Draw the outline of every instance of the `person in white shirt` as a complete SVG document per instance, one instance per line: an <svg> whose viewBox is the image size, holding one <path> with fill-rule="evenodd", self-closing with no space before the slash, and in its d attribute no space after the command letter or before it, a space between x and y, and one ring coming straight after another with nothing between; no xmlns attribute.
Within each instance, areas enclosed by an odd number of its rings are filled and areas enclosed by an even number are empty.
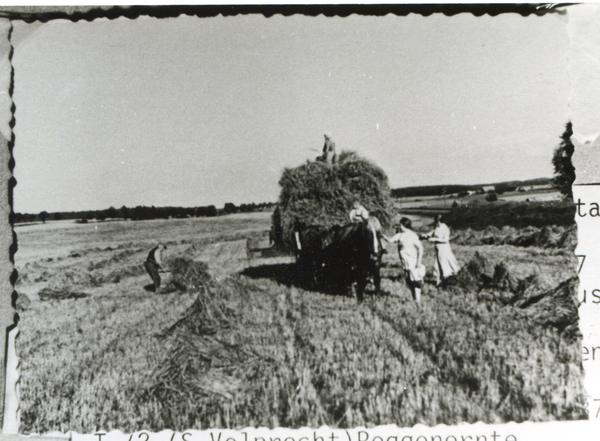
<svg viewBox="0 0 600 441"><path fill-rule="evenodd" d="M380 250L379 240L381 236L381 225L377 217L370 215L368 210L363 206L356 199L353 205L353 209L350 211L349 216L351 222L362 222L369 226L373 234L373 238L374 242L373 246L374 254L378 254Z"/></svg>
<svg viewBox="0 0 600 441"><path fill-rule="evenodd" d="M369 216L369 212L360 202L356 200L353 205L353 209L350 211L349 216L351 222L368 222Z"/></svg>
<svg viewBox="0 0 600 441"><path fill-rule="evenodd" d="M400 221L397 234L392 237L383 236L386 241L390 243L397 243L400 260L406 276L407 283L416 302L420 304L422 284L425 273L425 267L422 263L423 251L423 247L418 235L412 230L412 224L409 218L403 217Z"/></svg>
<svg viewBox="0 0 600 441"><path fill-rule="evenodd" d="M447 225L441 222L441 216L437 214L434 218L434 230L425 236L428 240L430 242L435 244L436 256L434 264L434 274L436 278L436 285L439 286L443 280L455 274L459 271L460 267L450 247L450 231Z"/></svg>

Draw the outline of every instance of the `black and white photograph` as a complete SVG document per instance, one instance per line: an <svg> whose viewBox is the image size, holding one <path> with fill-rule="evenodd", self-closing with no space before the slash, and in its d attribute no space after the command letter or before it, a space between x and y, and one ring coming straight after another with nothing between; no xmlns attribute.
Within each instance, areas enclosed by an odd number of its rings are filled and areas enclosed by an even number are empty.
<svg viewBox="0 0 600 441"><path fill-rule="evenodd" d="M23 435L73 432L161 430L328 427L337 429L391 425L401 427L587 420L579 318L576 207L571 189L574 179L567 22L562 13L476 15L438 14L324 16L255 14L35 21L13 20L11 33L14 116L14 227L18 248L14 255L19 367L19 432Z"/></svg>

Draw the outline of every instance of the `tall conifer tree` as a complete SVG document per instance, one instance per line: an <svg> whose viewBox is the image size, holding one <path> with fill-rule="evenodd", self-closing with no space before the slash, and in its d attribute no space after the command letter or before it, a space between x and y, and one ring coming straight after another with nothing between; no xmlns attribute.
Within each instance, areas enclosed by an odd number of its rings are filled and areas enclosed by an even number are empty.
<svg viewBox="0 0 600 441"><path fill-rule="evenodd" d="M565 132L561 136L561 142L555 149L552 161L555 175L553 179L553 185L563 194L566 199L573 199L572 186L575 179L575 169L572 163L572 157L574 150L574 146L571 141L571 137L573 133L572 128L572 123L568 121Z"/></svg>

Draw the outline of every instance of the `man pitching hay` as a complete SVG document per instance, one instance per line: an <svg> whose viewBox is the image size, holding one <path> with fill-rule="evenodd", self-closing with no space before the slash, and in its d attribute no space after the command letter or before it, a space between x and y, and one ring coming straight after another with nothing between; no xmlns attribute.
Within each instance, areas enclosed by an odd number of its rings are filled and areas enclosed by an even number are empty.
<svg viewBox="0 0 600 441"><path fill-rule="evenodd" d="M326 133L324 136L325 140L323 148L323 152L322 155L316 158L318 162L319 161L324 162L328 164L335 164L337 157L335 150L335 143Z"/></svg>
<svg viewBox="0 0 600 441"><path fill-rule="evenodd" d="M154 283L154 292L159 292L161 281L160 273L166 273L162 266L162 252L168 248L160 242L159 244L150 251L144 265L148 273L152 279Z"/></svg>

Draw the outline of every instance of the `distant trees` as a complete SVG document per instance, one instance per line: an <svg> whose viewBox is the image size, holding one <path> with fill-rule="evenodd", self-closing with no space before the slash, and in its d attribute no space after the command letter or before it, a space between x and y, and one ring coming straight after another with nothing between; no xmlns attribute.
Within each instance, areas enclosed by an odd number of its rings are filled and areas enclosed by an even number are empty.
<svg viewBox="0 0 600 441"><path fill-rule="evenodd" d="M130 211L128 207L124 206L122 206L118 211L118 216L116 217L119 217L123 219L130 219L131 217Z"/></svg>
<svg viewBox="0 0 600 441"><path fill-rule="evenodd" d="M203 207L197 207L196 212L197 216L199 216L214 217L218 215L218 211L216 207L213 205L209 205L211 206Z"/></svg>
<svg viewBox="0 0 600 441"><path fill-rule="evenodd" d="M485 200L489 202L494 202L498 200L498 194L495 192L490 192L486 195Z"/></svg>
<svg viewBox="0 0 600 441"><path fill-rule="evenodd" d="M277 205L271 202L259 203L241 204L239 207L232 203L226 203L223 208L218 209L214 205L194 207L172 207L138 206L130 208L125 206L118 209L114 207L102 210L67 212L61 212L49 213L45 211L38 214L31 214L15 213L14 219L15 223L22 223L35 222L40 220L45 223L48 220L75 220L79 223L86 223L93 220L100 221L104 221L107 219L123 219L140 220L182 218L205 217L212 217L229 214L262 211L272 209Z"/></svg>
<svg viewBox="0 0 600 441"><path fill-rule="evenodd" d="M34 222L38 219L39 215L33 214L29 214L15 213L14 222L17 223L29 223Z"/></svg>
<svg viewBox="0 0 600 441"><path fill-rule="evenodd" d="M111 206L110 208L106 210L106 217L109 218L117 218L118 216L118 212L115 207Z"/></svg>
<svg viewBox="0 0 600 441"><path fill-rule="evenodd" d="M574 152L574 146L571 141L571 137L573 133L572 128L572 123L569 121L566 126L565 132L561 135L561 142L555 149L552 161L555 175L553 179L553 186L561 192L566 199L573 199L572 186L575 179L575 169L572 163L572 156Z"/></svg>
<svg viewBox="0 0 600 441"><path fill-rule="evenodd" d="M224 205L223 212L226 214L230 214L238 212L236 206L232 203L225 203Z"/></svg>
<svg viewBox="0 0 600 441"><path fill-rule="evenodd" d="M152 212L155 211L154 207L136 206L136 207L132 209L131 215L131 219L134 220L145 220L154 218L155 213Z"/></svg>

